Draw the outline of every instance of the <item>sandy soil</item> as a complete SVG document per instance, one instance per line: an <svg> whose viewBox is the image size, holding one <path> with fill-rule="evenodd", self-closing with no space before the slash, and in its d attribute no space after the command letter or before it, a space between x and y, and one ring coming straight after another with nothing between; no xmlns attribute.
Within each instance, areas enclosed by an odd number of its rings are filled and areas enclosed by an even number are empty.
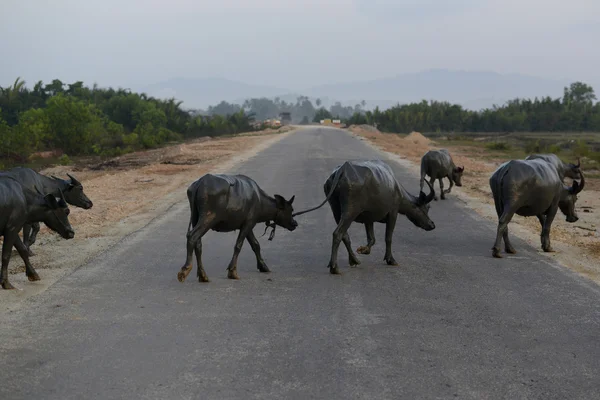
<svg viewBox="0 0 600 400"><path fill-rule="evenodd" d="M38 282L28 282L24 272L24 263L14 250L9 267L9 278L17 290L7 291L0 290L1 311L18 309L27 298L43 291L63 276L116 243L124 237L138 230L179 202L186 201L186 187L207 172L224 172L290 134L293 128L285 127L277 131L269 130L238 135L225 138L203 138L195 141L150 151L133 153L111 159L105 162L71 166L58 166L39 171L46 175L54 175L66 178L66 173L70 173L82 182L85 192L95 205L89 210L71 207L70 221L76 232L75 239L64 240L43 225L32 250L36 254L30 260L42 279Z"/></svg>
<svg viewBox="0 0 600 400"><path fill-rule="evenodd" d="M551 258L600 284L600 219L600 180L587 177L585 190L578 195L576 210L580 220L575 223L567 223L560 212L553 224L551 232L551 240L555 253L544 253L541 249L539 236L541 230L537 218L514 217L510 225L511 234L515 234L538 249L539 253ZM482 160L481 149L474 147L448 147L457 166L465 166L462 188L454 186L450 195L455 197L487 219L498 222L488 181L490 175L505 159ZM444 148L443 142L435 143L416 131L404 137L392 134L384 134L369 126L351 126L348 131L378 149L387 152L418 175L420 174L420 159L427 150ZM490 257L494 238L490 236ZM439 191L438 182L435 187ZM445 181L445 188L449 183Z"/></svg>

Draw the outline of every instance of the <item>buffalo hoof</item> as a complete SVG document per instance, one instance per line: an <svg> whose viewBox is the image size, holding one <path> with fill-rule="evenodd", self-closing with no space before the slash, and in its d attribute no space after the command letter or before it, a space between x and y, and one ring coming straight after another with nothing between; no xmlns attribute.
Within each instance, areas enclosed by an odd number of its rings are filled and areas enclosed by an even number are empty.
<svg viewBox="0 0 600 400"><path fill-rule="evenodd" d="M362 254L366 255L370 254L371 250L371 248L367 246L360 246L356 251L360 254Z"/></svg>
<svg viewBox="0 0 600 400"><path fill-rule="evenodd" d="M3 289L7 290L11 290L15 289L14 286L13 287L7 279L6 281L2 282L1 285Z"/></svg>
<svg viewBox="0 0 600 400"><path fill-rule="evenodd" d="M338 267L334 267L336 268L330 268L330 274L337 275L342 275L341 272Z"/></svg>
<svg viewBox="0 0 600 400"><path fill-rule="evenodd" d="M500 250L495 248L492 249L492 254L494 258L503 258L501 254L500 255Z"/></svg>
<svg viewBox="0 0 600 400"><path fill-rule="evenodd" d="M192 266L187 267L185 266L180 269L182 270L178 272L177 277L179 281L183 283L191 271L192 270Z"/></svg>
<svg viewBox="0 0 600 400"><path fill-rule="evenodd" d="M41 279L37 272L35 272L31 275L27 275L28 280L32 282L35 281L41 281Z"/></svg>
<svg viewBox="0 0 600 400"><path fill-rule="evenodd" d="M205 273L203 273L199 276L198 277L198 281L201 282L210 282L209 279Z"/></svg>
<svg viewBox="0 0 600 400"><path fill-rule="evenodd" d="M436 196L434 196L434 201L438 201L438 197Z"/></svg>
<svg viewBox="0 0 600 400"><path fill-rule="evenodd" d="M515 249L511 247L507 247L506 249L505 247L505 252L509 254L515 254L517 253Z"/></svg>
<svg viewBox="0 0 600 400"><path fill-rule="evenodd" d="M269 273L270 271L270 270L267 266L263 264L261 265L259 264L257 268L262 273Z"/></svg>
<svg viewBox="0 0 600 400"><path fill-rule="evenodd" d="M543 248L543 251L546 252L555 252L555 250L550 246Z"/></svg>
<svg viewBox="0 0 600 400"><path fill-rule="evenodd" d="M444 200L447 198L444 196L439 197L442 199L440 200Z"/></svg>
<svg viewBox="0 0 600 400"><path fill-rule="evenodd" d="M237 275L237 270L233 269L228 269L228 273L227 277L230 279L233 279L238 280L239 278L238 273Z"/></svg>
<svg viewBox="0 0 600 400"><path fill-rule="evenodd" d="M396 260L392 257L384 259L384 260L387 264L388 265L393 266L397 266L399 265Z"/></svg>
<svg viewBox="0 0 600 400"><path fill-rule="evenodd" d="M351 257L350 255L349 262L350 266L354 267L355 266L360 265L360 259L359 261L357 257L353 255Z"/></svg>
<svg viewBox="0 0 600 400"><path fill-rule="evenodd" d="M27 249L28 256L31 257L35 256L35 254L34 251L33 253L31 249Z"/></svg>

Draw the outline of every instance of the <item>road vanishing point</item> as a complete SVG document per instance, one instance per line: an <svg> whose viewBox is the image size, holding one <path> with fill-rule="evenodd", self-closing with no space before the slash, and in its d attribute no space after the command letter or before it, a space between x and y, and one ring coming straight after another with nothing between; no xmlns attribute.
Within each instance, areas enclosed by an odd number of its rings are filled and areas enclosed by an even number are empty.
<svg viewBox="0 0 600 400"><path fill-rule="evenodd" d="M0 399L509 399L600 399L600 291L597 286L538 253L537 249L514 237L518 254L498 260L490 256L496 228L495 222L483 219L450 194L447 201L432 202L430 215L437 228L429 233L416 227L403 216L399 216L393 240L393 253L400 266L387 266L384 261L384 224L375 224L376 243L370 255L358 255L362 265L350 269L344 245L339 247L340 276L330 275L327 267L335 221L328 205L297 218L299 226L293 233L279 227L272 242L259 238L264 258L272 273L259 273L250 246L245 242L238 263L239 281L229 280L226 272L237 233L208 232L203 241L203 261L211 283L198 283L195 268L183 285L176 277L185 260L185 234L189 220L189 207L186 200L30 300L17 312L7 313L0 323ZM311 127L296 131L228 172L250 175L269 195L295 196L295 210L316 206L324 199L323 183L336 166L353 159L385 159L393 168L400 183L411 193L418 195L418 179L406 169L343 130ZM354 223L349 231L353 248L366 244L364 226ZM261 236L264 223L256 226L255 235Z"/></svg>

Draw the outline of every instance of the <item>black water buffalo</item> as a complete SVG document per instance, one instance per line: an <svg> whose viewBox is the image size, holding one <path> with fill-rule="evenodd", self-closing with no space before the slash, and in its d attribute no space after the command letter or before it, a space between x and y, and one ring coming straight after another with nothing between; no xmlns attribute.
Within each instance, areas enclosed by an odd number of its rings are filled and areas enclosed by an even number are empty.
<svg viewBox="0 0 600 400"><path fill-rule="evenodd" d="M189 186L187 190L187 194L191 212L187 235L187 255L185 264L178 274L178 281L183 282L191 271L193 267L192 254L195 250L198 267L198 277L201 282L209 282L202 263L202 237L210 230L221 232L240 231L235 244L233 257L228 267L228 279L239 279L237 272L237 262L244 240L248 241L256 256L258 271L263 272L270 272L261 255L259 243L252 230L257 223L265 222L273 228L273 235L276 224L291 231L295 230L298 225L292 216L294 196L287 200L277 194L272 198L262 190L255 181L244 175L206 174Z"/></svg>
<svg viewBox="0 0 600 400"><path fill-rule="evenodd" d="M25 263L27 276L30 281L39 281L40 277L29 262L29 257L25 247L18 234L25 223L42 222L54 231L59 233L65 240L74 238L74 232L68 220L69 208L62 195L58 198L51 194L42 195L39 191L37 193L23 186L14 178L0 175L0 233L3 237L2 254L2 264L0 276L0 283L3 289L14 289L8 279L8 266L13 246L15 246L19 254Z"/></svg>
<svg viewBox="0 0 600 400"><path fill-rule="evenodd" d="M421 169L420 173L421 177L420 182L420 189L422 192L426 175L430 177L430 181L432 188L436 179L438 179L441 193L440 197L443 201L446 194L450 193L454 184L459 187L463 186L461 180L464 171L464 167L457 167L454 163L447 149L441 149L439 150L430 150L422 157L421 164ZM447 178L450 182L450 186L445 192L443 186L443 178ZM434 199L437 200L437 197L434 193Z"/></svg>
<svg viewBox="0 0 600 400"><path fill-rule="evenodd" d="M330 261L328 266L331 274L340 274L337 262L337 256L340 240L344 243L349 255L350 265L358 265L360 262L352 250L350 238L347 231L353 221L366 225L367 245L359 247L356 251L362 254L370 254L371 248L375 243L374 230L374 222L386 223L386 229L385 237L386 249L384 259L388 265L397 265L391 251L392 237L398 214L405 215L415 225L427 231L435 229L435 225L428 215L429 209L429 204L433 199L434 194L432 185L427 181L431 193L427 195L421 191L419 197L415 197L406 191L402 185L398 183L391 168L381 160L372 160L368 161L348 161L335 168L324 184L324 190L326 198L319 206L293 214L298 215L318 209L328 201L338 227L333 231L333 238Z"/></svg>
<svg viewBox="0 0 600 400"><path fill-rule="evenodd" d="M577 199L577 194L583 190L585 183L585 178L580 170L581 182L574 181L571 187L565 185L553 165L541 159L531 160L511 160L500 165L490 178L489 182L499 220L496 239L492 249L494 257L501 258L500 251L500 243L504 238L505 251L512 254L517 253L509 241L508 230L508 225L515 213L521 216L537 216L542 227L541 236L542 249L546 252L552 252L549 235L551 226L559 208L568 222L572 223L578 220L575 210L575 203Z"/></svg>
<svg viewBox="0 0 600 400"><path fill-rule="evenodd" d="M576 164L568 163L564 163L557 155L553 154L532 154L525 158L526 160L541 159L553 165L556 169L559 175L562 180L566 177L573 179L581 179L580 170L580 161Z"/></svg>
<svg viewBox="0 0 600 400"><path fill-rule="evenodd" d="M57 198L62 193L66 202L73 206L85 209L90 209L93 205L92 201L87 197L83 190L83 186L74 176L67 174L70 180L64 180L54 176L48 177L37 172L29 168L17 167L10 170L2 172L2 175L7 175L13 177L26 188L33 190L37 187L44 193L53 195ZM33 256L30 246L34 244L40 228L38 221L33 223L26 223L23 227L23 242L28 252L29 256Z"/></svg>

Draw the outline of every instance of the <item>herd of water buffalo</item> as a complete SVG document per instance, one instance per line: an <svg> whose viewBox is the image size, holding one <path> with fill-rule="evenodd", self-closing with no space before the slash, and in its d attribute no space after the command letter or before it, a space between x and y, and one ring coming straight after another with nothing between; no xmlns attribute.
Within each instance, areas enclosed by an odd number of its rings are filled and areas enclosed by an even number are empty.
<svg viewBox="0 0 600 400"><path fill-rule="evenodd" d="M350 265L360 264L352 248L348 230L352 222L363 223L366 229L367 244L356 249L359 254L369 254L375 242L374 222L386 223L384 261L389 265L397 265L392 253L392 238L398 214L405 215L414 225L427 231L435 230L435 225L428 215L431 201L437 199L433 184L439 179L440 198L451 192L453 185L462 186L461 179L465 168L456 166L447 150L429 150L422 158L419 196L412 195L399 183L390 167L381 160L348 161L334 169L324 184L325 200L318 206L294 214L293 206L294 195L288 200L277 194L272 197L263 191L254 180L244 175L206 174L189 186L187 192L191 214L187 234L187 254L185 264L178 273L178 278L182 283L193 269L192 254L196 255L199 282L209 282L202 263L202 237L210 230L221 232L239 231L228 270L228 278L237 279L237 262L244 240L248 241L256 257L258 271L270 272L261 255L259 243L252 229L261 222L272 229L269 240L273 238L276 225L292 231L299 225L293 217L318 209L328 201L338 226L334 229L329 268L331 274L340 274L337 259L339 244L343 242L348 252ZM70 174L68 181L54 176L47 177L29 168L17 167L0 173L0 232L3 237L1 283L3 289L13 289L8 278L8 266L13 245L25 263L26 275L30 281L41 280L28 258L34 254L29 247L35 243L40 221L67 240L73 238L75 233L69 222L69 204L88 210L94 205L84 192L82 184ZM585 180L579 164L564 164L555 154L534 154L523 160L511 160L500 165L492 175L489 182L499 220L496 239L492 251L493 257L500 257L500 244L503 239L506 253L515 253L508 234L508 224L515 213L522 216L537 216L542 227L541 238L542 249L547 252L552 251L549 236L551 225L559 209L570 223L578 220L575 210L577 195L584 188ZM574 179L572 186L563 183L565 176ZM443 178L450 180L450 187L444 191ZM423 192L424 183L429 186L429 194Z"/></svg>

